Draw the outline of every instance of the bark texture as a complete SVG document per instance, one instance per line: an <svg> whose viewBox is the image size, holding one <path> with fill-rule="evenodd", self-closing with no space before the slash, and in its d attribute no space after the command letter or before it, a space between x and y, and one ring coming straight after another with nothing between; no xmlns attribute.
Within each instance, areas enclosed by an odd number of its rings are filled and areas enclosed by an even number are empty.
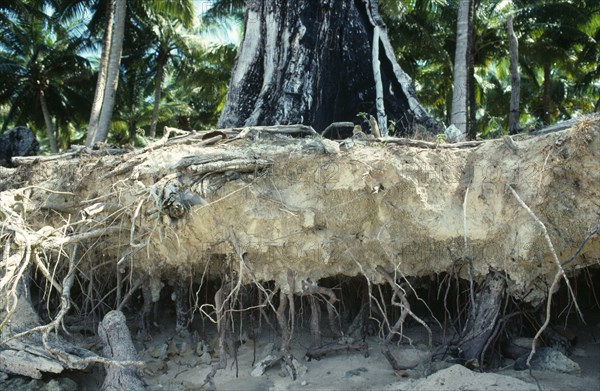
<svg viewBox="0 0 600 391"><path fill-rule="evenodd" d="M521 129L519 122L520 120L520 111L519 107L520 99L520 77L518 59L518 41L514 30L513 23L514 16L510 15L507 21L507 28L509 40L509 54L510 62L511 84L511 95L509 117L509 134L517 134Z"/></svg>
<svg viewBox="0 0 600 391"><path fill-rule="evenodd" d="M226 103L218 124L220 128L244 126L300 123L310 125L321 133L332 122L355 121L359 112L374 114L380 122L386 118L395 122L398 134L407 135L416 131L436 133L438 125L430 118L419 103L410 77L399 67L375 2L371 0L355 1L331 1L303 0L298 1L250 0L247 6L245 32L231 80ZM376 105L376 77L381 77L382 102ZM379 55L378 59L372 59L373 52ZM379 46L373 50L374 41Z"/></svg>
<svg viewBox="0 0 600 391"><path fill-rule="evenodd" d="M131 338L124 314L119 311L110 311L99 325L98 333L104 345L103 353L106 357L122 361L132 361L136 359L137 353L133 344ZM136 391L147 390L147 386L139 376L135 368L120 367L115 365L105 365L106 376L102 386L102 390L110 391L115 390L125 390Z"/></svg>
<svg viewBox="0 0 600 391"><path fill-rule="evenodd" d="M86 145L91 145L97 142L104 142L108 135L109 127L115 102L116 94L118 85L119 73L125 28L126 0L112 0L115 8L112 35L110 45L108 65L101 109L100 108L98 127L95 133L89 138L90 142Z"/></svg>
<svg viewBox="0 0 600 391"><path fill-rule="evenodd" d="M468 99L468 84L467 80L468 68L469 38L469 19L471 4L472 0L461 0L459 4L457 20L457 32L455 58L454 64L453 89L451 123L457 127L465 136L467 131Z"/></svg>
<svg viewBox="0 0 600 391"><path fill-rule="evenodd" d="M95 93L92 105L86 140L86 145L89 146L93 143L98 127L100 114L105 91L109 57L112 35L114 12L114 8L111 1L106 3L107 12L105 28L103 35L102 50L99 67Z"/></svg>
<svg viewBox="0 0 600 391"><path fill-rule="evenodd" d="M495 272L488 275L483 284L481 291L476 295L474 307L465 326L464 335L459 345L463 358L468 360L475 359L482 361L480 358L488 341L494 330L504 296L506 285L504 277L500 274Z"/></svg>

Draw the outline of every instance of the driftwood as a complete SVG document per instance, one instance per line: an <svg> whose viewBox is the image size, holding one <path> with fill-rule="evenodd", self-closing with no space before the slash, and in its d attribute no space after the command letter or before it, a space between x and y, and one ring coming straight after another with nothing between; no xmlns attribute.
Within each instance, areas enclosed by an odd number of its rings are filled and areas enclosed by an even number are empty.
<svg viewBox="0 0 600 391"><path fill-rule="evenodd" d="M341 344L337 342L324 345L317 348L310 349L305 356L308 361L314 359L318 360L326 355L330 353L342 351L358 351L362 353L365 358L369 357L368 349L368 345L366 342L362 342L346 344Z"/></svg>
<svg viewBox="0 0 600 391"><path fill-rule="evenodd" d="M0 352L0 371L7 372L27 376L36 379L40 379L43 372L53 373L56 374L60 373L65 369L63 365L52 358L48 358L45 354L38 352L32 352L21 350L6 349Z"/></svg>
<svg viewBox="0 0 600 391"><path fill-rule="evenodd" d="M99 326L98 333L104 345L103 352L105 357L116 360L125 361L132 361L136 359L137 354L132 342L124 314L119 311L109 311L105 316ZM105 365L106 375L102 386L102 390L107 391L118 391L123 390L140 391L149 389L140 377L136 368L132 367L124 367L112 365Z"/></svg>

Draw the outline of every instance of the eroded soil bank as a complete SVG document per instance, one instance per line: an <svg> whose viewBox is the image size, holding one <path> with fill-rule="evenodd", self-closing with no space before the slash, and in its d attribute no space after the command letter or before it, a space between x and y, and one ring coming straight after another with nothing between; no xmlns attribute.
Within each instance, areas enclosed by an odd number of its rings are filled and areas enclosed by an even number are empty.
<svg viewBox="0 0 600 391"><path fill-rule="evenodd" d="M3 169L0 177L3 253L3 306L10 311L27 292L18 290L18 281L32 281L30 301L41 318L4 332L4 337L62 316L62 323L95 333L98 321L111 309L123 309L142 339L153 337L152 322L160 324L161 315L150 312L169 295L175 302L175 333L191 337L191 322L219 323L224 319L235 325L228 329L220 326L221 340L236 345L234 334L247 332L249 322L267 322L282 334L311 330L312 346L322 325L338 338L357 322L356 340L371 335L407 342L393 325L406 317L409 301L424 323L458 330L473 292L492 271L500 272L506 283L506 303L523 303L513 309L531 315L530 332L543 323L538 315L561 264L571 278L599 266L600 240L594 230L600 220L600 127L598 119L589 118L562 132L448 146L401 139L331 141L313 135L294 137L278 128L231 129L215 134L197 133L163 140L141 151L77 150L59 159L21 158L16 169ZM62 313L65 281L70 281L68 315ZM236 348L219 346L212 350L232 356ZM408 303L397 304L405 294Z"/></svg>

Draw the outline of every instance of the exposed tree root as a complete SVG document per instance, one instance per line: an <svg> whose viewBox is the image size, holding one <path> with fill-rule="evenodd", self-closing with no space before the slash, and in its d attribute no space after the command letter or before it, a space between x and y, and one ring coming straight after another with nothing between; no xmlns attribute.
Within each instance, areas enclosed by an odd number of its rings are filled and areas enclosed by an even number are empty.
<svg viewBox="0 0 600 391"><path fill-rule="evenodd" d="M492 272L486 279L482 285L481 291L475 297L475 305L470 312L461 335L460 341L458 345L461 357L466 360L477 360L481 363L481 356L489 339L492 335L496 325L505 291L505 278L500 273Z"/></svg>
<svg viewBox="0 0 600 391"><path fill-rule="evenodd" d="M333 342L316 348L312 348L307 352L305 356L309 361L313 359L319 360L321 358L330 353L342 351L359 351L365 358L369 357L368 349L368 345L366 342L362 342L347 344L342 344L337 342Z"/></svg>
<svg viewBox="0 0 600 391"><path fill-rule="evenodd" d="M72 161L19 160L41 179L56 175L55 163L74 171L72 177L0 193L0 243L2 250L0 268L1 345L0 366L31 377L101 363L120 370L138 368L144 364L132 358L105 357L65 343L64 335L82 328L72 322L86 321L85 332L94 332L98 321L114 308L133 316L142 338L151 339L152 326L163 326L161 313L160 287L164 283L173 286L175 332L185 335L192 315L201 317L203 338L210 338L213 328L203 329L211 321L217 328L219 360L208 375L204 387L214 389L216 371L237 363L237 343L246 334L255 339L264 324L270 326L281 341L277 351L260 360L252 373L259 374L278 362L293 379L303 376L291 351L300 327L309 326L312 339L305 358L318 359L343 350L368 354L365 336L379 336L383 341L382 352L395 370L407 369L392 355L392 342L411 341L404 331L409 316L426 329L432 346L432 332L421 311L433 316L432 300L423 301L412 284L412 277L445 273L438 292L440 304L435 315L445 312L444 334L453 327L463 358L482 361L495 355L497 342L510 333L519 316L530 316L532 310L504 298L505 294L525 295L516 284L531 288L536 306L546 297L545 316L520 328L537 330L532 355L538 340L561 339L551 334L550 321L557 303L551 304L562 278L565 282L569 304L581 313L567 274L576 267L589 272L597 254L599 224L587 217L569 213L579 233L588 230L584 238L566 237L555 249L550 237L556 227L547 227L523 201L540 195L509 186L508 190L517 201L505 205L522 222L535 221L545 241L539 246L537 234L523 247L520 254L537 255L550 251L553 261L537 268L528 264L507 267L509 273L487 276L486 259L473 256L478 245L474 227L484 227L469 203L476 197L490 203L507 201L503 186L499 196L469 170L464 161L480 162L479 151L494 153L487 142L441 145L424 141L387 138L365 141L339 155L326 148L326 141L339 148L342 143L318 138L311 128L298 126L228 129L212 134L198 132L162 139L148 148L122 155L122 151L89 152L83 149L68 156ZM456 167L447 167L451 177L468 182L462 202L462 234L451 236L422 220L425 234L414 240L433 241L442 255L425 253L422 261L439 263L420 265L410 253L397 255L412 245L397 245L397 235L403 227L394 219L410 224L418 215L401 216L394 202L401 196L425 192L421 178L391 169L386 159L401 154L403 167L427 168L423 161L439 164L457 152ZM361 213L346 213L353 231L335 219L341 216L335 199L324 206L294 196L308 169L333 168L333 160L340 164L335 171L311 173L304 187L315 200L339 191L341 207L356 201ZM323 250L318 261L288 251L282 258L263 260L272 248L283 247L287 237L296 245ZM444 210L432 209L427 217L449 225ZM523 161L555 168L563 168L544 155L540 159ZM227 214L246 203L242 224ZM442 200L452 216L461 216L455 201ZM507 247L503 245L490 263L498 269ZM556 254L579 244L573 255L561 262ZM592 154L586 144L572 143L571 151ZM539 209L540 217L565 206L560 203ZM259 139L263 142L276 139L273 150L244 139ZM430 177L441 190L448 189L446 178ZM357 275L352 291L338 281ZM198 287L193 308L188 308L189 289ZM75 176L97 178L104 187L100 188ZM185 151L169 151L172 145L185 145ZM548 136L551 144L571 142ZM361 177L355 169L364 166L369 171ZM595 135L563 134L567 139ZM257 211L257 224L245 218ZM520 279L509 285L510 271ZM559 161L572 169L579 162ZM558 221L562 214L552 214L547 221ZM589 195L583 190L568 196L581 197ZM512 173L501 172L502 178L515 179ZM540 272L529 280L524 271ZM555 274L551 286L540 285ZM576 178L589 187L585 174ZM381 215L364 224L375 211ZM254 238L259 245L243 247ZM290 136L311 135L301 141ZM398 186L386 180L399 177ZM171 250L182 249L182 259ZM394 145L381 154L385 143ZM595 281L588 281L593 296ZM89 174L103 166L102 174ZM10 359L28 353L24 360ZM411 160L413 153L426 158ZM555 200L542 198L537 205ZM17 325L17 318L30 320ZM177 283L183 274L187 283ZM411 267L425 267L412 273ZM197 145L212 147L198 150Z"/></svg>
<svg viewBox="0 0 600 391"><path fill-rule="evenodd" d="M510 184L507 189L513 194L517 201L529 214L541 228L549 249L558 269L551 285L548 291L548 296L547 300L545 321L538 330L532 342L532 349L528 357L526 364L531 370L531 365L530 363L536 351L537 340L547 328L550 322L552 297L558 287L558 284L562 276L565 281L568 291L579 316L584 323L583 315L579 307L575 294L572 289L568 278L557 255L545 225L525 203L519 196ZM598 224L589 230L584 241L584 244L597 230Z"/></svg>
<svg viewBox="0 0 600 391"><path fill-rule="evenodd" d="M432 347L432 332L428 325L411 311L410 306L405 294L389 273L381 266L377 266L376 271L383 276L393 290L392 301L393 305L400 307L401 311L401 315L389 332L385 338L382 348L382 352L394 370L403 370L409 368L400 366L390 351L389 346L392 339L396 334L402 336L401 330L406 317L409 315L427 329L429 337L429 346ZM395 297L399 299L399 303L395 301Z"/></svg>

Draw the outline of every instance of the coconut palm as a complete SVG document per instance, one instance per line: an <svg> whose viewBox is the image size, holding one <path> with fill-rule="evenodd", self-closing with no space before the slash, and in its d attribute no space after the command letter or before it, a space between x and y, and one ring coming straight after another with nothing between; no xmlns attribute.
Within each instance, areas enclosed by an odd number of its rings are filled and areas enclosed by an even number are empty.
<svg viewBox="0 0 600 391"><path fill-rule="evenodd" d="M127 12L127 2L123 0L113 0L114 8L109 8L106 26L104 32L102 59L101 64L105 64L105 68L101 67L99 75L95 102L103 101L93 108L86 143L89 145L99 141L104 141L107 137L118 86L118 76L125 32L125 16ZM164 1L160 0L144 1L139 0L128 3L131 8L129 12L136 23L146 20L149 15L163 15L181 20L185 25L190 25L194 17L193 4L192 0L182 0ZM158 90L162 80L157 80ZM150 18L155 21L158 18Z"/></svg>
<svg viewBox="0 0 600 391"><path fill-rule="evenodd" d="M8 19L10 23L3 25L0 42L0 102L10 104L10 109L3 121L4 130L10 123L22 123L29 122L38 127L45 127L51 150L57 153L58 147L54 131L53 120L60 117L63 123L74 118L83 111L81 103L88 99L79 87L89 79L90 71L90 63L80 54L87 46L85 39L70 34L68 30L72 26L63 24L56 18L51 17L54 11L40 2L21 3L20 13L2 12L4 18Z"/></svg>
<svg viewBox="0 0 600 391"><path fill-rule="evenodd" d="M563 105L568 102L568 91L575 82L582 69L592 69L596 66L598 57L598 42L595 37L598 33L598 13L600 9L597 3L541 0L537 1L516 1L520 8L515 17L515 29L521 32L523 49L520 54L523 70L531 80L538 87L535 96L529 97L529 109L546 124L560 117L569 117L570 113Z"/></svg>

